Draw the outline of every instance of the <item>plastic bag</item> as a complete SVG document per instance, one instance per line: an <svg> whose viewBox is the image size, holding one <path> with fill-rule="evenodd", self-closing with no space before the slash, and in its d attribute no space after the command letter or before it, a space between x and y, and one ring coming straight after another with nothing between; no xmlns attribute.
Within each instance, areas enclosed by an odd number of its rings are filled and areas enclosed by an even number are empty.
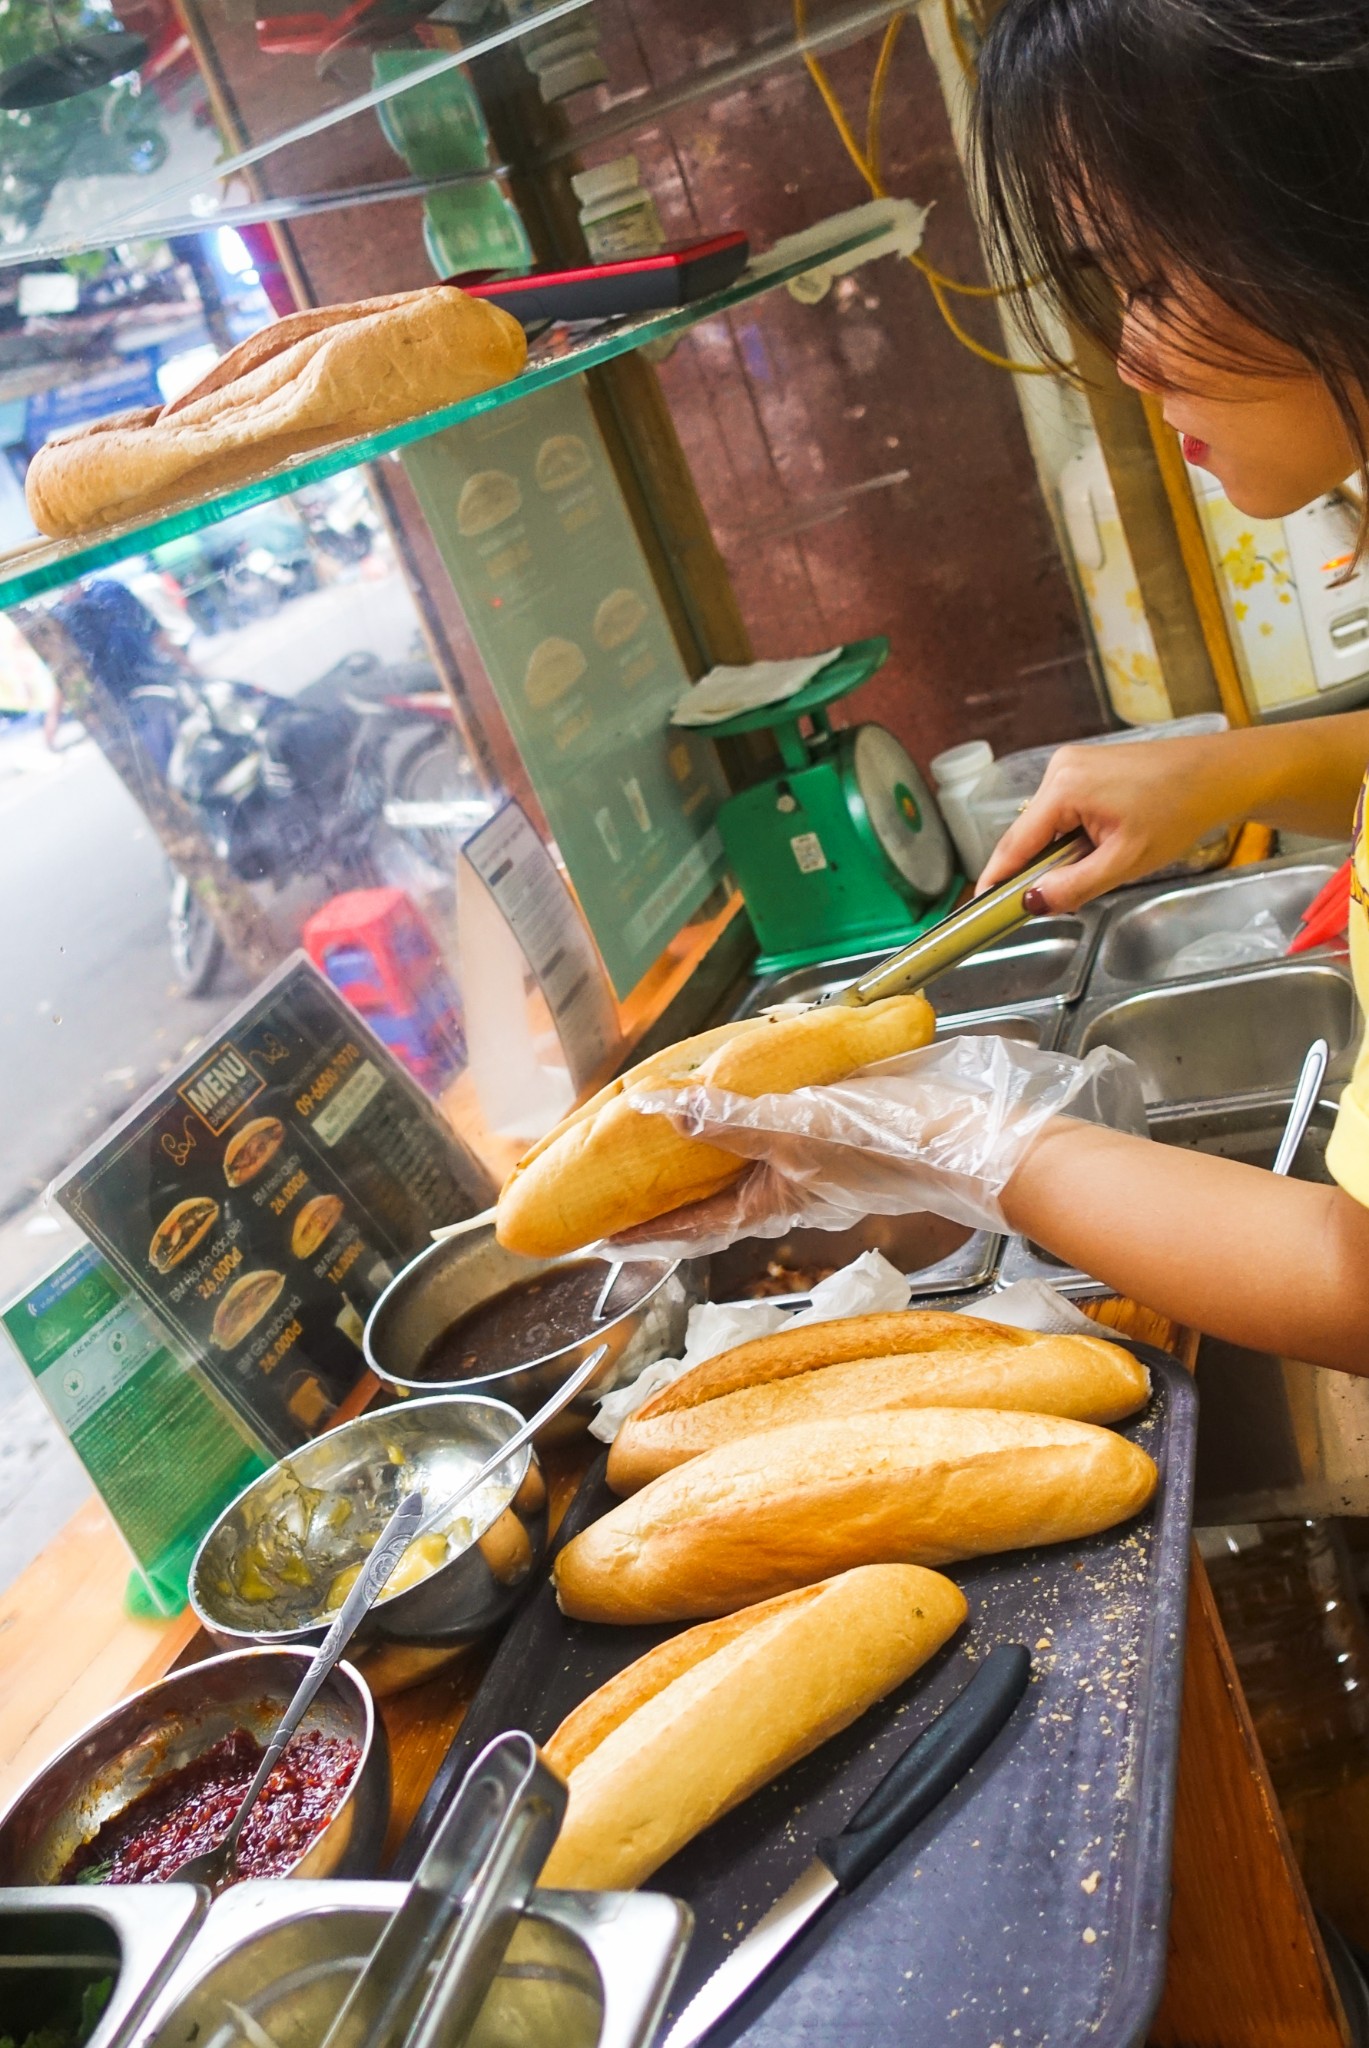
<svg viewBox="0 0 1369 2048"><path fill-rule="evenodd" d="M635 1091L628 1099L642 1113L667 1115L680 1131L758 1162L723 1192L608 1241L609 1255L620 1259L693 1257L719 1251L744 1237L779 1237L794 1227L846 1230L870 1215L928 1211L974 1228L1007 1229L998 1197L1046 1124L1063 1114L1144 1135L1148 1129L1139 1075L1129 1058L1101 1047L1081 1060L1004 1038L953 1037L870 1067L843 1083L750 1098L700 1085L673 1092Z"/></svg>
<svg viewBox="0 0 1369 2048"><path fill-rule="evenodd" d="M1236 929L1210 932L1188 941L1166 960L1160 970L1160 979L1167 980L1214 973L1265 960L1282 958L1286 953L1291 933L1286 932L1267 908L1260 908L1246 924Z"/></svg>

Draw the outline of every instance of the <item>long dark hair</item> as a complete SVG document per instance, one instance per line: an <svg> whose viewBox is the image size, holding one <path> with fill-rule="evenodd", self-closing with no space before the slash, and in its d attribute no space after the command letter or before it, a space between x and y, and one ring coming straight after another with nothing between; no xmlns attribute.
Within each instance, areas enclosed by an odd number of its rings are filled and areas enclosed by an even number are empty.
<svg viewBox="0 0 1369 2048"><path fill-rule="evenodd" d="M1298 353L1331 388L1364 471L1367 438L1354 399L1369 390L1369 0L1007 0L980 52L974 127L975 161L991 263L1003 282L1040 285L1047 306L1115 353L1118 344L1117 291L1101 288L1099 270L1124 294L1163 291L1169 281L1193 276L1262 334ZM1057 363L1070 354L1025 295L1022 315L1039 349ZM1194 330L1191 347L1212 361L1212 338ZM1163 317L1183 320L1182 298ZM1258 352L1249 350L1243 365L1259 368Z"/></svg>

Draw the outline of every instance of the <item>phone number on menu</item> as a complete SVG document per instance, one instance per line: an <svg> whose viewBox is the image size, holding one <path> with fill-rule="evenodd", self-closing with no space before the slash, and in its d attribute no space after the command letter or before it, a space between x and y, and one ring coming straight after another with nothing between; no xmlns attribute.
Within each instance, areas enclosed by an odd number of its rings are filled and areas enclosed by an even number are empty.
<svg viewBox="0 0 1369 2048"><path fill-rule="evenodd" d="M302 1117L308 1118L323 1103L362 1056L360 1046L350 1041L295 1100L295 1111Z"/></svg>

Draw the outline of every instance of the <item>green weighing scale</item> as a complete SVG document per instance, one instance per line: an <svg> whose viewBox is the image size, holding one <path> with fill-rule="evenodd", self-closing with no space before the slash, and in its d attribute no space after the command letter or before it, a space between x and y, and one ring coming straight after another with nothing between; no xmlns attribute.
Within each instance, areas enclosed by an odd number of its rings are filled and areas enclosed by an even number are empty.
<svg viewBox="0 0 1369 2048"><path fill-rule="evenodd" d="M894 734L874 723L833 731L826 709L871 678L888 658L889 640L879 636L849 644L796 694L779 703L749 711L705 728L713 740L772 730L784 766L780 772L724 801L717 825L761 946L757 972L772 972L854 953L902 947L950 912L964 884L949 835L916 765Z"/></svg>

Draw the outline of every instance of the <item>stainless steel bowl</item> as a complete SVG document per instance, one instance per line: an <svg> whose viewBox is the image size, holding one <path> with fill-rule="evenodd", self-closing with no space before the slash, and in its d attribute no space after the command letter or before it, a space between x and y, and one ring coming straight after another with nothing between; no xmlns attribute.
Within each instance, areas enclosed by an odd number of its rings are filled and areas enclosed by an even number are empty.
<svg viewBox="0 0 1369 2048"><path fill-rule="evenodd" d="M406 1894L400 1884L355 1883L304 1888L254 1884L237 1887L214 1902L194 1943L144 2019L129 2036L127 2048L250 2048L264 2036L286 2048L320 2041L380 1933ZM585 1894L539 1890L520 1920L466 2048L507 2048L511 2042L558 2048L644 2048L652 2040L688 1938L690 1914L680 1902L652 1892Z"/></svg>
<svg viewBox="0 0 1369 2048"><path fill-rule="evenodd" d="M522 1416L506 1403L476 1396L446 1394L368 1413L322 1435L259 1477L229 1506L202 1542L192 1566L189 1589L192 1608L216 1642L226 1647L244 1642L318 1644L333 1617L325 1608L328 1588L337 1573L364 1554L364 1538L377 1534L404 1493L416 1487L429 1510L437 1508L521 1426ZM504 1619L545 1552L547 1533L546 1487L533 1447L525 1446L481 1492L466 1545L417 1584L377 1601L353 1639L358 1646L377 1641L456 1648L475 1640ZM301 1562L306 1582L281 1599L256 1601L241 1592L244 1562L266 1559L268 1571L280 1557ZM333 1520L331 1502L353 1501L352 1512ZM282 1530L297 1548L283 1548Z"/></svg>
<svg viewBox="0 0 1369 2048"><path fill-rule="evenodd" d="M0 1822L0 1886L55 1885L73 1853L161 1777L186 1765L234 1730L243 1728L265 1743L301 1680L309 1660L301 1649L244 1649L186 1667L118 1704L49 1761L21 1790ZM346 1795L325 1828L286 1875L300 1879L355 1875L372 1869L382 1844L390 1805L390 1768L385 1732L361 1674L345 1663L334 1668L302 1726L353 1739L361 1748L361 1762Z"/></svg>
<svg viewBox="0 0 1369 2048"><path fill-rule="evenodd" d="M449 1382L418 1379L415 1371L428 1348L463 1316L513 1286L559 1268L583 1263L583 1253L553 1260L530 1259L508 1252L497 1243L492 1222L429 1247L400 1272L377 1301L365 1326L364 1347L367 1363L380 1380L406 1394L429 1395L445 1387L494 1396L530 1416L600 1343L609 1347L602 1368L556 1421L538 1436L539 1443L560 1440L583 1429L602 1394L633 1379L648 1364L681 1351L689 1310L702 1291L701 1275L689 1262L657 1262L652 1283L626 1310L593 1326L577 1341L506 1370ZM635 1268L626 1270L619 1284L626 1291Z"/></svg>

